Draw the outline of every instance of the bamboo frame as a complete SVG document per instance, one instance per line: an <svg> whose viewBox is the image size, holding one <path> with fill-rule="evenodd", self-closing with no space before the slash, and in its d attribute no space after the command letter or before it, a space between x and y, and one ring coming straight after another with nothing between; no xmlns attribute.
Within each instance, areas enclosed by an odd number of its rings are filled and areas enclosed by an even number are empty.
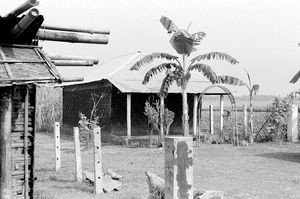
<svg viewBox="0 0 300 199"><path fill-rule="evenodd" d="M25 86L26 92L24 106L24 153L25 163L24 167L25 173L24 178L25 184L24 182L25 189L24 187L25 192L24 195L25 199L29 198L28 197L28 179L29 175L28 168L28 118L29 110L28 112L29 102L29 90L27 85Z"/></svg>
<svg viewBox="0 0 300 199"><path fill-rule="evenodd" d="M4 63L4 66L6 71L8 75L8 77L11 77L9 78L13 77L13 74L11 70L9 65L6 63ZM0 56L3 61L4 59L5 61L6 57L3 51L1 45L0 47Z"/></svg>

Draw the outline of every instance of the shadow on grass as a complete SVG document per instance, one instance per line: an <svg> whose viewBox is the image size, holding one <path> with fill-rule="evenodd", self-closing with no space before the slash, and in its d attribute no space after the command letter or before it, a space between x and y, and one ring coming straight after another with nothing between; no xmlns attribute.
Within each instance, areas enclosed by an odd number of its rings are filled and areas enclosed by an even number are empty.
<svg viewBox="0 0 300 199"><path fill-rule="evenodd" d="M269 158L278 159L284 161L288 161L298 163L300 163L300 153L296 153L282 152L276 152L274 153L268 153L258 154L257 156Z"/></svg>
<svg viewBox="0 0 300 199"><path fill-rule="evenodd" d="M67 190L74 190L87 193L94 193L94 187L84 182L81 183L77 182L73 182L71 185L70 183L63 185L56 185L52 187L63 190L69 189Z"/></svg>

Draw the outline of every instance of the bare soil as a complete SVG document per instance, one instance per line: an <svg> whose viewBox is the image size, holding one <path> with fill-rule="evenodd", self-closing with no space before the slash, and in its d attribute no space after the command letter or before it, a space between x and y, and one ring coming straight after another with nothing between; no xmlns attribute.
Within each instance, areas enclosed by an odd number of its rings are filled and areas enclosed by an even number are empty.
<svg viewBox="0 0 300 199"><path fill-rule="evenodd" d="M194 187L203 190L220 190L225 192L226 198L243 199L254 199L258 198L265 199L300 199L300 144L290 144L268 143L266 144L255 144L250 146L240 147L229 145L216 145L202 144L198 147L194 147ZM164 154L161 149L139 148L128 148L124 146L117 146L104 143L102 148L103 152L103 172L111 169L125 177L122 180L123 185L119 191L103 194L97 196L93 194L93 187L86 183L76 183L74 175L75 171L74 154L72 139L62 139L62 172L57 175L54 171L55 164L54 159L54 143L52 137L44 133L38 133L36 137L36 152L35 157L36 169L35 194L36 198L53 199L61 198L68 199L91 199L95 198L116 199L146 199L148 196L148 187L145 178L145 171L149 171L163 177L164 175ZM82 158L83 170L93 171L93 160L91 151L82 151Z"/></svg>

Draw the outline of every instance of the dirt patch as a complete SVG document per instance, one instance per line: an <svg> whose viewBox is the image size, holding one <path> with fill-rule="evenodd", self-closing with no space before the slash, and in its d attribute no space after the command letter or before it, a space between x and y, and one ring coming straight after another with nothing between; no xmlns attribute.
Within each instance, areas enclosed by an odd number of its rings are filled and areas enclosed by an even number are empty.
<svg viewBox="0 0 300 199"><path fill-rule="evenodd" d="M226 198L243 199L252 199L256 198L267 199L300 199L300 144L289 144L285 145L268 143L270 144L257 144L246 147L235 147L231 145L215 145L201 144L198 148L194 148L194 187L201 190L220 190L226 192ZM39 195L53 196L54 199L58 198L75 199L83 198L88 199L98 198L113 199L145 199L148 195L148 186L146 180L145 171L149 171L158 175L164 178L164 154L161 149L139 148L128 148L123 146L105 145L102 147L103 153L103 172L112 169L124 177L122 180L123 185L119 191L105 194L97 197L93 194L93 187L85 183L79 183L75 182L74 173L75 162L74 164L73 142L65 140L62 143L62 173L57 175L54 171L54 144L49 136L44 134L37 134L36 141L36 173L35 190L39 191ZM91 151L82 151L82 158L83 170L93 171L93 160Z"/></svg>

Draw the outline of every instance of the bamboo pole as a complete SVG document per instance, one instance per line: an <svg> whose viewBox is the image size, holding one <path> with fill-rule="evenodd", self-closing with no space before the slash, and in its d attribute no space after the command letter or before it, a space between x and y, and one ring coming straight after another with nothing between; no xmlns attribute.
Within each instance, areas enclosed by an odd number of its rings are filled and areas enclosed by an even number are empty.
<svg viewBox="0 0 300 199"><path fill-rule="evenodd" d="M15 9L10 12L9 14L12 14L16 16L17 16L21 14L31 8L38 5L39 3L39 1L35 0L28 0L22 4ZM7 17L8 15L8 14L6 15Z"/></svg>
<svg viewBox="0 0 300 199"><path fill-rule="evenodd" d="M171 137L165 136L165 163L164 167L165 173L165 199L193 199L193 137L187 137L183 136L179 137Z"/></svg>
<svg viewBox="0 0 300 199"><path fill-rule="evenodd" d="M52 63L54 63L55 66L93 66L94 63L93 60L52 60L51 59Z"/></svg>
<svg viewBox="0 0 300 199"><path fill-rule="evenodd" d="M161 96L160 99L160 135L162 139L164 135L164 121L163 117L164 113L164 97Z"/></svg>
<svg viewBox="0 0 300 199"><path fill-rule="evenodd" d="M36 35L39 39L43 40L58 41L64 42L79 43L84 43L103 44L107 44L108 42L108 36L103 34L95 34L81 33L73 32L59 31L44 29L39 29Z"/></svg>
<svg viewBox="0 0 300 199"><path fill-rule="evenodd" d="M61 161L60 144L60 126L59 122L55 122L54 127L55 125L54 129L55 141L55 168L56 172L60 172L61 170Z"/></svg>
<svg viewBox="0 0 300 199"><path fill-rule="evenodd" d="M103 193L103 189L102 166L102 161L101 142L101 131L100 127L97 127L93 129L94 145L94 184L95 194L98 194Z"/></svg>
<svg viewBox="0 0 300 199"><path fill-rule="evenodd" d="M24 179L25 181L24 185L25 195L24 193L25 199L29 198L28 197L28 180L29 176L28 171L28 118L29 96L29 90L27 84L26 86L26 90L24 106L24 151L25 163L24 167L25 173Z"/></svg>
<svg viewBox="0 0 300 199"><path fill-rule="evenodd" d="M83 178L82 176L82 172L81 155L80 146L79 133L79 129L78 127L74 127L73 129L74 139L75 158L75 167L76 175L76 179L78 182L82 182Z"/></svg>
<svg viewBox="0 0 300 199"><path fill-rule="evenodd" d="M25 30L38 16L39 15L39 11L37 9L33 8L34 9L31 9L25 17L23 17L21 21L17 24L14 27L10 32L10 36L14 39L17 39Z"/></svg>
<svg viewBox="0 0 300 199"><path fill-rule="evenodd" d="M0 170L1 168L0 175L0 198L3 199L11 199L12 197L12 182L11 175L12 177L11 162L11 125L12 109L11 92L10 88L1 88L0 91L0 133Z"/></svg>
<svg viewBox="0 0 300 199"><path fill-rule="evenodd" d="M98 64L99 63L99 59L95 57L87 57L75 56L71 56L55 55L49 55L49 58L52 60L92 60L94 64Z"/></svg>
<svg viewBox="0 0 300 199"><path fill-rule="evenodd" d="M82 81L85 79L82 77L70 77L66 78L63 78L62 81L65 82L71 82Z"/></svg>
<svg viewBox="0 0 300 199"><path fill-rule="evenodd" d="M42 29L56 30L61 31L65 31L78 32L94 34L110 34L110 30L108 29L98 29L86 28L72 27L70 26L68 27L56 25L55 26L53 25L42 25L41 28Z"/></svg>

